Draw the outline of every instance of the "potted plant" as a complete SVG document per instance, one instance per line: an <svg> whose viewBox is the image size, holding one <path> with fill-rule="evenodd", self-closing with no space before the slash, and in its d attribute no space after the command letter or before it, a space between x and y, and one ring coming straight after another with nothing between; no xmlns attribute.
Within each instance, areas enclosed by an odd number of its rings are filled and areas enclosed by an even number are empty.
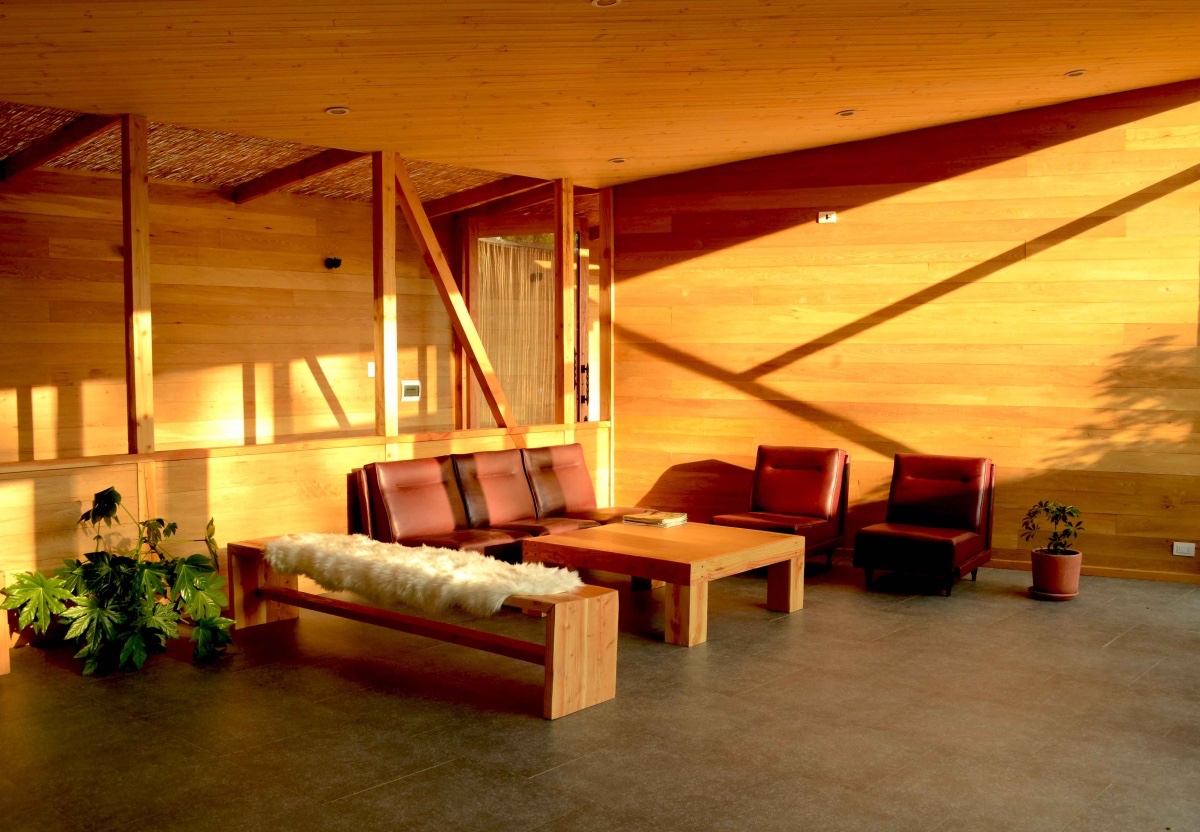
<svg viewBox="0 0 1200 832"><path fill-rule="evenodd" d="M1020 537L1027 542L1031 541L1040 529L1039 521L1044 520L1052 525L1046 546L1032 550L1033 586L1029 589L1034 596L1052 600L1068 600L1077 596L1082 556L1071 544L1083 529L1079 508L1056 501L1040 501L1031 508L1022 521Z"/></svg>
<svg viewBox="0 0 1200 832"><path fill-rule="evenodd" d="M163 650L168 639L179 637L179 626L185 615L190 621L194 660L203 661L217 657L231 641L229 629L233 622L220 614L228 602L222 590L226 580L217 574L217 548L213 520L209 521L203 541L208 553L174 558L163 544L175 535L177 526L160 518L139 521L122 505L121 496L112 486L94 495L92 507L77 522L94 533L95 550L80 560L68 560L50 576L35 571L16 575L13 584L3 589L2 610L19 609L19 628L32 627L35 633L45 633L56 618L67 627L65 637L82 646L75 657L84 660L83 674L140 669L150 653ZM130 547L108 552L100 525L111 529L122 508L136 526L137 535Z"/></svg>

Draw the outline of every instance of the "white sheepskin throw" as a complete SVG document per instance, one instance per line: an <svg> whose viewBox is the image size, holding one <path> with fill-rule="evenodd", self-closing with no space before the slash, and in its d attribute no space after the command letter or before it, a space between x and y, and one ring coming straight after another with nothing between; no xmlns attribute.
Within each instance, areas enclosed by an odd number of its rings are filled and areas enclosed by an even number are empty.
<svg viewBox="0 0 1200 832"><path fill-rule="evenodd" d="M351 591L381 606L404 605L434 612L456 607L479 616L493 615L510 595L539 595L569 592L583 585L577 574L564 569L544 566L538 563L509 564L478 553L426 546L414 547L384 543L359 535L303 533L285 536L268 542L264 555L274 572L307 575L328 591Z"/></svg>

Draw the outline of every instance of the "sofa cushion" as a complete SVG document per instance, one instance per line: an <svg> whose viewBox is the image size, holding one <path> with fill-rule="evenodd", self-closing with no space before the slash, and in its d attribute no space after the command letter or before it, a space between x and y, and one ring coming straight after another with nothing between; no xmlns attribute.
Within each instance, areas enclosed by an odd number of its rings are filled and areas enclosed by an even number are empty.
<svg viewBox="0 0 1200 832"><path fill-rule="evenodd" d="M564 445L522 450L521 455L534 500L537 517L544 517L578 511L595 509L597 505L592 479L587 467L582 447L579 443Z"/></svg>
<svg viewBox="0 0 1200 832"><path fill-rule="evenodd" d="M485 529L481 530L464 529L439 535L422 535L406 538L398 542L404 545L413 546L425 545L465 551L481 551L491 546L516 542L529 535L516 531Z"/></svg>
<svg viewBox="0 0 1200 832"><path fill-rule="evenodd" d="M369 492L371 527L374 538L385 542L395 542L414 537L443 534L467 527L467 516L449 455L435 458L373 463L363 467Z"/></svg>
<svg viewBox="0 0 1200 832"><path fill-rule="evenodd" d="M563 512L561 516L583 520L592 520L599 524L620 523L626 515L644 512L647 509L636 507L611 507L609 508L598 508L583 510L570 510Z"/></svg>
<svg viewBox="0 0 1200 832"><path fill-rule="evenodd" d="M793 515L764 512L744 512L714 516L711 520L713 524L803 536L810 545L838 537L837 523L831 520Z"/></svg>
<svg viewBox="0 0 1200 832"><path fill-rule="evenodd" d="M597 526L601 524L591 520L562 517L546 517L521 519L491 526L489 528L523 533L532 536L538 536L550 534L559 534Z"/></svg>
<svg viewBox="0 0 1200 832"><path fill-rule="evenodd" d="M536 515L532 493L526 476L520 449L454 455L453 464L466 508L467 524L470 528L497 526L516 520L533 519Z"/></svg>
<svg viewBox="0 0 1200 832"><path fill-rule="evenodd" d="M757 457L752 498L752 512L801 516L829 520L834 519L839 509L845 454L842 450L780 446L759 446Z"/></svg>
<svg viewBox="0 0 1200 832"><path fill-rule="evenodd" d="M888 522L865 527L857 534L855 542L854 563L856 567L942 575L955 571L969 571L969 564L974 563L985 549L984 536L966 530L918 526Z"/></svg>

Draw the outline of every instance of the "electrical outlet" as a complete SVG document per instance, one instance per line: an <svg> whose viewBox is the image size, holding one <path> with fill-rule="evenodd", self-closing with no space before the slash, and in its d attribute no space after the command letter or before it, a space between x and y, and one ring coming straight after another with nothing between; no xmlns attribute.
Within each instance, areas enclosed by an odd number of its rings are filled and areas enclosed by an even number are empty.
<svg viewBox="0 0 1200 832"><path fill-rule="evenodd" d="M375 361L369 361L367 364L367 374L368 378L373 378L376 376L375 365Z"/></svg>
<svg viewBox="0 0 1200 832"><path fill-rule="evenodd" d="M837 215L836 211L819 211L817 217L817 222L820 224L833 223L837 223Z"/></svg>
<svg viewBox="0 0 1200 832"><path fill-rule="evenodd" d="M1189 557L1195 557L1196 551L1196 544L1191 542L1174 542L1172 553L1174 556Z"/></svg>

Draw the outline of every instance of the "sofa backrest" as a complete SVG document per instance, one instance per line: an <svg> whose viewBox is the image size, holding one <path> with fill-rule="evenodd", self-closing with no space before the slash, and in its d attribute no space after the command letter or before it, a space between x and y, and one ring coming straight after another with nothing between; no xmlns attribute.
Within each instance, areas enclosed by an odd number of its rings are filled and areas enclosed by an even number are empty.
<svg viewBox="0 0 1200 832"><path fill-rule="evenodd" d="M373 538L386 542L395 542L409 537L447 533L467 527L467 516L450 455L433 458L373 463L363 468L369 495L370 521Z"/></svg>
<svg viewBox="0 0 1200 832"><path fill-rule="evenodd" d="M532 494L525 472L520 449L454 454L453 463L466 508L467 521L469 528L479 528L537 516Z"/></svg>
<svg viewBox="0 0 1200 832"><path fill-rule="evenodd" d="M900 453L896 454L888 503L887 522L929 527L967 530L984 535L988 535L995 467L990 459Z"/></svg>
<svg viewBox="0 0 1200 832"><path fill-rule="evenodd" d="M847 453L839 449L810 448L783 446L759 446L756 463L752 500L752 510L757 511L814 517L829 520L844 516L845 506Z"/></svg>
<svg viewBox="0 0 1200 832"><path fill-rule="evenodd" d="M597 506L593 482L587 467L582 446L578 443L566 445L521 450L524 467L533 496L536 511L538 518L557 515L565 511L579 511L593 509Z"/></svg>

